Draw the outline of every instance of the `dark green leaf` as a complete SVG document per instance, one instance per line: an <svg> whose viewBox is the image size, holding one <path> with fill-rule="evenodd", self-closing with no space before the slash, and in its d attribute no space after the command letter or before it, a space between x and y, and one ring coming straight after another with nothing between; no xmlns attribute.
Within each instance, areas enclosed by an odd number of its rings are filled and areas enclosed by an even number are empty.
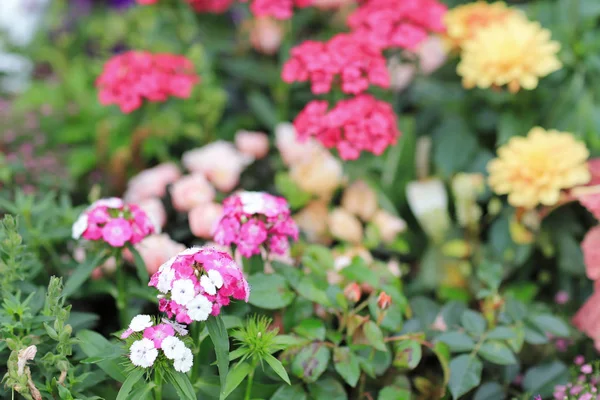
<svg viewBox="0 0 600 400"><path fill-rule="evenodd" d="M437 357L440 364L442 368L444 381L443 384L444 388L447 386L450 378L450 367L449 369L450 352L449 347L445 343L439 342L434 344L434 346L432 350ZM443 395L445 394L445 390L442 394Z"/></svg>
<svg viewBox="0 0 600 400"><path fill-rule="evenodd" d="M294 300L295 296L293 292L289 288L284 278L277 274L270 274L258 273L248 277L248 282L251 288L249 303L263 309L279 309L288 306Z"/></svg>
<svg viewBox="0 0 600 400"><path fill-rule="evenodd" d="M149 279L149 275L144 261L140 254L137 250L132 244L127 247L132 254L134 259L134 263L138 277L141 283L145 285Z"/></svg>
<svg viewBox="0 0 600 400"><path fill-rule="evenodd" d="M317 288L310 276L304 276L297 285L296 289L301 296L307 299L322 305L327 306L332 305L325 291Z"/></svg>
<svg viewBox="0 0 600 400"><path fill-rule="evenodd" d="M324 345L314 343L305 347L297 354L292 364L292 372L298 377L309 383L314 382L321 376L326 369L331 356L330 350Z"/></svg>
<svg viewBox="0 0 600 400"><path fill-rule="evenodd" d="M467 331L469 333L475 336L481 336L485 331L486 327L486 323L484 317L479 313L475 311L471 310L466 310L463 314L461 318L461 322L463 326Z"/></svg>
<svg viewBox="0 0 600 400"><path fill-rule="evenodd" d="M280 361L273 356L269 354L264 357L264 360L268 363L277 375L289 385L291 384L289 377L285 369Z"/></svg>
<svg viewBox="0 0 600 400"><path fill-rule="evenodd" d="M387 351L387 347L385 345L383 334L378 325L373 321L369 321L363 325L363 331L367 339L372 346L378 350L385 352Z"/></svg>
<svg viewBox="0 0 600 400"><path fill-rule="evenodd" d="M91 275L92 271L97 267L100 266L106 257L104 253L99 253L91 257L86 259L84 263L79 265L73 272L69 278L66 282L63 291L63 296L68 297L74 293ZM123 266L117 266L117 268L121 268Z"/></svg>
<svg viewBox="0 0 600 400"><path fill-rule="evenodd" d="M553 391L555 385L564 383L569 378L569 372L567 367L561 361L554 361L547 364L538 365L527 370L523 380L523 385L524 389L531 393L539 394L543 397L549 396Z"/></svg>
<svg viewBox="0 0 600 400"><path fill-rule="evenodd" d="M510 327L502 326L498 326L488 333L486 337L489 339L505 340L514 339L518 336L517 335L515 329Z"/></svg>
<svg viewBox="0 0 600 400"><path fill-rule="evenodd" d="M341 400L347 400L347 395L343 385L338 381L330 377L322 379L315 383L308 385L309 390L313 399Z"/></svg>
<svg viewBox="0 0 600 400"><path fill-rule="evenodd" d="M482 364L478 357L465 354L457 357L451 360L449 365L450 371L449 389L454 399L457 399L461 396L479 385L481 380Z"/></svg>
<svg viewBox="0 0 600 400"><path fill-rule="evenodd" d="M82 330L75 335L79 340L79 345L87 357L100 357L108 354L120 356L124 353L123 348L119 345L111 343L99 333L87 330ZM114 359L100 361L96 364L112 378L120 382L124 382L127 377L121 364L121 363Z"/></svg>
<svg viewBox="0 0 600 400"><path fill-rule="evenodd" d="M453 332L447 332L440 335L436 338L436 341L444 342L449 346L451 351L456 352L461 352L468 351L472 350L475 344L474 340L469 336L462 332L455 331Z"/></svg>
<svg viewBox="0 0 600 400"><path fill-rule="evenodd" d="M516 364L517 361L513 353L507 345L502 342L498 341L491 340L486 342L480 347L478 355L479 354L485 359L491 362L496 364L505 365Z"/></svg>
<svg viewBox="0 0 600 400"><path fill-rule="evenodd" d="M260 122L267 127L272 130L273 130L279 121L276 114L276 110L275 106L268 97L261 93L262 92L254 91L248 95L248 104L250 108Z"/></svg>
<svg viewBox="0 0 600 400"><path fill-rule="evenodd" d="M358 357L347 347L335 347L333 355L334 365L335 369L351 387L355 387L358 381L360 374L360 367Z"/></svg>
<svg viewBox="0 0 600 400"><path fill-rule="evenodd" d="M547 332L559 337L568 337L570 333L568 325L560 318L554 316L552 315L546 314L544 315L539 315L532 318L531 322L544 332Z"/></svg>
<svg viewBox="0 0 600 400"><path fill-rule="evenodd" d="M210 318L205 322L211 339L215 348L217 363L222 391L225 387L225 383L227 378L229 363L229 339L228 334L222 319L220 316Z"/></svg>
<svg viewBox="0 0 600 400"><path fill-rule="evenodd" d="M477 389L474 396L473 400L497 400L506 398L503 387L499 384L495 382L486 382Z"/></svg>
<svg viewBox="0 0 600 400"><path fill-rule="evenodd" d="M394 358L393 365L398 368L403 368L414 369L419 363L421 359L422 355L422 351L421 344L415 340L410 339L402 341L396 345L395 349L396 353Z"/></svg>
<svg viewBox="0 0 600 400"><path fill-rule="evenodd" d="M310 339L322 341L325 340L326 330L324 322L314 318L303 320L298 326L293 329L299 335Z"/></svg>
<svg viewBox="0 0 600 400"><path fill-rule="evenodd" d="M252 366L248 363L244 362L235 365L229 373L220 399L224 399L232 393L248 375L252 370Z"/></svg>
<svg viewBox="0 0 600 400"><path fill-rule="evenodd" d="M291 386L280 386L278 390L274 393L270 400L307 400L307 395L301 385L295 385Z"/></svg>
<svg viewBox="0 0 600 400"><path fill-rule="evenodd" d="M195 400L197 397L193 386L189 378L186 374L172 370L168 370L165 375L166 380L174 386L178 395L181 400Z"/></svg>
<svg viewBox="0 0 600 400"><path fill-rule="evenodd" d="M141 379L144 374L144 370L140 368L137 368L130 372L120 389L117 396L117 400L127 400L131 391L136 383Z"/></svg>

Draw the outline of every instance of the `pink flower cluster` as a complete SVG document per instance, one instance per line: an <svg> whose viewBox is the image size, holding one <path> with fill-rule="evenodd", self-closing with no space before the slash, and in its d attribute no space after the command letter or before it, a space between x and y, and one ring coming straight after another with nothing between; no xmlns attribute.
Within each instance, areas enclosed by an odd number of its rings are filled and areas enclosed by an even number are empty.
<svg viewBox="0 0 600 400"><path fill-rule="evenodd" d="M294 125L301 140L313 136L328 148L337 148L341 158L347 160L357 159L362 151L367 151L380 156L388 146L395 144L397 139L401 134L397 128L396 117L390 104L378 100L369 94L363 94L356 97L340 101L328 112L329 105L326 101L316 100L311 101L295 119Z"/></svg>
<svg viewBox="0 0 600 400"><path fill-rule="evenodd" d="M218 14L226 12L231 6L235 0L187 0L191 7L193 7L195 11L199 12L203 12L212 13Z"/></svg>
<svg viewBox="0 0 600 400"><path fill-rule="evenodd" d="M223 215L216 228L214 235L215 242L222 245L228 245L235 244L243 257L250 257L256 254L260 254L261 246L266 246L270 252L281 255L285 254L289 247L288 237L298 240L298 227L291 217L289 206L284 198L261 192L243 192L232 195L223 201Z"/></svg>
<svg viewBox="0 0 600 400"><path fill-rule="evenodd" d="M195 74L191 61L182 56L167 54L154 54L144 51L129 51L112 57L105 65L101 75L95 83L99 90L99 102L104 105L117 104L124 113L129 113L141 106L144 99L155 102L161 102L167 100L171 96L182 98L188 98L191 94L192 87L199 81L199 77Z"/></svg>
<svg viewBox="0 0 600 400"><path fill-rule="evenodd" d="M291 18L293 14L293 10L294 6L301 8L311 6L312 0L250 0L250 10L254 16L259 17L270 16L282 20L286 20ZM247 2L249 0L240 0L243 2Z"/></svg>
<svg viewBox="0 0 600 400"><path fill-rule="evenodd" d="M192 248L185 250L162 265L150 279L149 286L156 287L162 294L159 303L159 310L166 313L170 319L174 316L177 322L189 324L193 321L205 321L211 315L219 315L222 306L229 305L231 298L248 301L249 297L249 287L241 270L233 259L226 253L207 247L203 248Z"/></svg>
<svg viewBox="0 0 600 400"><path fill-rule="evenodd" d="M286 83L310 81L313 94L323 94L329 92L336 76L339 76L339 80L342 91L349 94L358 94L367 90L370 84L386 88L390 87L390 78L385 59L380 51L361 41L353 34L338 34L327 42L306 41L291 50L291 58L285 63L282 73L282 78Z"/></svg>
<svg viewBox="0 0 600 400"><path fill-rule="evenodd" d="M88 240L97 241L101 240L113 247L121 247L128 243L135 244L139 242L147 236L158 231L158 228L154 226L148 215L136 205L132 204L125 204L120 198L109 198L96 201L85 211L81 214L72 227L72 237L77 240L81 237Z"/></svg>
<svg viewBox="0 0 600 400"><path fill-rule="evenodd" d="M398 47L413 50L432 32L440 33L445 30L443 19L448 7L437 0L367 0L348 17L348 24L358 38L374 48L384 49Z"/></svg>

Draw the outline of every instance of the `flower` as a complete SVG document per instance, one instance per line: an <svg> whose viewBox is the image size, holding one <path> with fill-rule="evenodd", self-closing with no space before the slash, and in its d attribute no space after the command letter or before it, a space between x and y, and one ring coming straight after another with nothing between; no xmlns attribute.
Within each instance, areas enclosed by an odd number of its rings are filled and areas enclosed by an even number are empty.
<svg viewBox="0 0 600 400"><path fill-rule="evenodd" d="M308 241L319 243L328 244L331 240L328 230L328 225L327 221L328 215L328 211L327 204L322 201L312 201L302 208L302 210L295 214L293 217L300 229L305 235Z"/></svg>
<svg viewBox="0 0 600 400"><path fill-rule="evenodd" d="M186 0L194 10L198 12L202 12L213 13L218 14L226 12L231 6L235 0Z"/></svg>
<svg viewBox="0 0 600 400"><path fill-rule="evenodd" d="M390 75L390 89L396 92L401 92L407 88L411 83L416 75L417 69L414 64L405 62L401 62L401 58L397 56L394 56L389 59L387 67L389 71Z"/></svg>
<svg viewBox="0 0 600 400"><path fill-rule="evenodd" d="M291 50L291 58L283 65L282 78L286 83L311 81L311 89L314 94L323 94L329 92L337 76L343 93L358 94L368 89L369 85L374 85L385 88L390 87L390 79L385 59L380 51L361 41L355 35L342 33L335 36L327 42L306 41Z"/></svg>
<svg viewBox="0 0 600 400"><path fill-rule="evenodd" d="M412 212L427 235L437 241L442 239L450 226L450 217L448 213L448 196L443 182L437 178L424 181L415 181L407 183L406 192L407 202Z"/></svg>
<svg viewBox="0 0 600 400"><path fill-rule="evenodd" d="M249 301L249 288L241 270L229 254L207 247L194 247L183 251L162 265L150 279L149 286L157 288L162 294L159 301L159 310L166 313L169 318L175 317L178 323L189 323L193 321L206 320L210 314L219 315L222 306L230 305L231 298L240 300Z"/></svg>
<svg viewBox="0 0 600 400"><path fill-rule="evenodd" d="M589 153L584 144L575 140L572 134L536 127L531 129L526 137L512 137L507 144L498 149L498 157L488 163L489 185L496 194L508 194L508 201L512 206L532 209L541 204L548 206L557 205L562 190L587 183L590 179L590 174L586 162Z"/></svg>
<svg viewBox="0 0 600 400"><path fill-rule="evenodd" d="M265 133L261 132L239 131L235 134L235 144L240 152L255 159L259 159L264 158L268 154L269 148L269 141L268 137Z"/></svg>
<svg viewBox="0 0 600 400"><path fill-rule="evenodd" d="M446 62L447 54L442 39L437 36L430 36L419 45L416 51L416 53L419 58L419 67L421 72L425 75L429 75L441 67Z"/></svg>
<svg viewBox="0 0 600 400"><path fill-rule="evenodd" d="M131 345L130 350L130 359L134 365L139 366L144 368L148 368L152 366L158 355L158 350L154 347L154 343L151 339L144 338L143 339L136 341Z"/></svg>
<svg viewBox="0 0 600 400"><path fill-rule="evenodd" d="M223 207L217 203L209 203L207 204L201 205L194 208L189 212L188 217L191 232L194 236L205 239L212 239L214 230L222 215Z"/></svg>
<svg viewBox="0 0 600 400"><path fill-rule="evenodd" d="M348 24L358 38L372 47L382 49L398 47L408 49L414 49L427 37L430 32L443 32L445 28L443 21L444 16L448 8L437 0L405 0L401 2L394 0L370 0L362 3L348 18Z"/></svg>
<svg viewBox="0 0 600 400"><path fill-rule="evenodd" d="M182 357L185 351L186 347L182 341L178 338L174 336L169 336L164 338L162 342L162 350L165 355L168 359L174 360Z"/></svg>
<svg viewBox="0 0 600 400"><path fill-rule="evenodd" d="M358 302L360 299L361 295L361 291L360 286L355 282L353 282L348 285L345 288L343 292L345 297L350 301L354 303Z"/></svg>
<svg viewBox="0 0 600 400"><path fill-rule="evenodd" d="M140 332L153 325L151 318L149 315L138 315L134 317L130 323L129 328L130 329L134 332Z"/></svg>
<svg viewBox="0 0 600 400"><path fill-rule="evenodd" d="M311 158L314 153L321 151L322 148L317 141L313 139L309 139L302 141L298 140L294 125L290 123L279 123L275 129L275 144L280 153L285 165L290 166Z"/></svg>
<svg viewBox="0 0 600 400"><path fill-rule="evenodd" d="M374 215L377 210L378 205L377 202L377 196L374 190L366 183L364 181L358 180L345 189L341 201L341 206L347 211L359 217L364 221L369 221Z"/></svg>
<svg viewBox="0 0 600 400"><path fill-rule="evenodd" d="M572 320L574 326L593 340L597 349L600 345L600 291L595 291L577 312Z"/></svg>
<svg viewBox="0 0 600 400"><path fill-rule="evenodd" d="M512 93L516 93L522 88L529 90L536 88L538 84L538 79L560 69L562 65L556 56L560 48L560 43L550 40L550 31L543 29L539 23L529 21L519 13L508 17L502 22L479 29L474 37L464 43L460 62L457 67L457 72L463 79L463 86L469 89L476 86L483 89L493 86L501 87L506 84Z"/></svg>
<svg viewBox="0 0 600 400"><path fill-rule="evenodd" d="M372 219L372 223L374 224L378 231L380 237L383 242L387 243L391 243L395 239L398 234L406 229L406 222L402 219L385 211L386 210L379 209L375 213Z"/></svg>
<svg viewBox="0 0 600 400"><path fill-rule="evenodd" d="M270 17L260 17L255 19L251 22L250 31L250 42L255 50L263 54L272 55L276 53L279 49L284 35L283 28L280 22Z"/></svg>
<svg viewBox="0 0 600 400"><path fill-rule="evenodd" d="M143 336L144 338L152 340L155 348L160 349L162 344L163 340L168 337L174 336L175 331L171 325L167 324L157 324L159 325L149 327L144 330Z"/></svg>
<svg viewBox="0 0 600 400"><path fill-rule="evenodd" d="M96 81L96 85L99 90L99 100L102 105L116 104L120 106L122 112L129 113L140 107L144 99L153 102L165 102L170 96L184 98L188 98L194 85L199 82L199 77L195 74L193 64L186 57L169 54L154 54L144 51L128 51L112 57L104 66L103 72Z"/></svg>
<svg viewBox="0 0 600 400"><path fill-rule="evenodd" d="M561 290L555 294L554 300L556 304L561 305L566 304L569 300L570 298L569 293L563 290Z"/></svg>
<svg viewBox="0 0 600 400"><path fill-rule="evenodd" d="M214 235L214 241L222 245L228 245L235 244L243 257L250 257L255 254L260 254L261 247L265 247L272 252L278 254L285 254L288 246L288 236L297 241L298 235L298 227L291 217L288 203L284 198L275 196L262 192L246 192L235 194L225 199L223 203L223 215L216 228Z"/></svg>
<svg viewBox="0 0 600 400"><path fill-rule="evenodd" d="M451 50L459 50L463 46L465 42L473 38L479 30L492 24L504 22L507 18L519 13L519 11L509 7L503 2L488 3L484 1L475 1L477 2L461 5L453 8L446 13L444 17L444 21L446 26L445 38L447 43Z"/></svg>
<svg viewBox="0 0 600 400"><path fill-rule="evenodd" d="M333 237L340 240L356 244L360 243L363 238L363 227L359 220L353 215L344 209L342 208L335 208L329 213L328 220L329 231L330 231Z"/></svg>
<svg viewBox="0 0 600 400"><path fill-rule="evenodd" d="M342 159L347 160L357 159L362 151L367 151L380 156L388 146L395 144L400 134L397 127L396 116L390 104L380 101L368 94L362 94L355 97L338 102L333 109L328 111L328 102L320 100L313 100L304 108L294 121L294 125L301 140L314 136L318 140L327 148L336 147Z"/></svg>
<svg viewBox="0 0 600 400"><path fill-rule="evenodd" d="M79 239L86 230L88 226L88 219L86 214L81 214L77 219L73 225L72 228L72 238L76 240Z"/></svg>
<svg viewBox="0 0 600 400"><path fill-rule="evenodd" d="M181 176L181 172L177 166L173 163L163 163L149 169L144 170L130 179L127 185L127 189L124 195L124 201L138 203L151 198L165 196L167 185L176 181Z"/></svg>
<svg viewBox="0 0 600 400"><path fill-rule="evenodd" d="M122 218L115 218L104 225L102 229L102 236L103 240L109 244L114 247L121 247L127 242L131 239L133 232L130 225L126 219Z"/></svg>
<svg viewBox="0 0 600 400"><path fill-rule="evenodd" d="M387 293L383 292L381 292L378 297L377 304L379 308L379 309L384 310L388 308L391 304L392 299L391 298Z"/></svg>
<svg viewBox="0 0 600 400"><path fill-rule="evenodd" d="M147 270L150 275L156 273L159 267L172 257L185 249L185 246L172 240L167 234L162 234L158 235L152 235L145 238L135 246L143 260ZM128 251L125 254L125 258L131 261L134 259Z"/></svg>
<svg viewBox="0 0 600 400"><path fill-rule="evenodd" d="M319 150L315 151L308 157L293 164L290 169L289 174L292 181L301 189L305 192L314 195L323 200L327 201L332 197L333 193L342 183L344 179L343 167L339 160L325 149L319 146Z"/></svg>
<svg viewBox="0 0 600 400"><path fill-rule="evenodd" d="M167 217L165 209L161 200L157 198L149 198L141 201L138 205L141 210L146 213L146 214L155 228L156 233L160 233L161 228L165 225Z"/></svg>
<svg viewBox="0 0 600 400"><path fill-rule="evenodd" d="M594 227L587 232L581 244L581 248L583 253L584 262L586 269L586 274L590 279L595 281L600 280L600 225L595 227Z"/></svg>
<svg viewBox="0 0 600 400"><path fill-rule="evenodd" d="M179 372L186 373L191 370L191 368L193 365L193 354L189 348L185 348L185 349L180 357L174 359L173 365L175 370Z"/></svg>
<svg viewBox="0 0 600 400"><path fill-rule="evenodd" d="M205 146L185 152L182 157L183 165L192 172L204 174L209 181L219 190L225 192L229 192L238 184L241 173L252 160L251 158L238 151L233 144L225 141L215 141Z"/></svg>
<svg viewBox="0 0 600 400"><path fill-rule="evenodd" d="M215 198L215 189L212 187L203 174L195 173L195 174L184 176L173 184L170 190L172 202L174 207L177 211L186 212L199 205L210 203Z"/></svg>
<svg viewBox="0 0 600 400"><path fill-rule="evenodd" d="M250 10L254 16L261 17L270 16L280 20L286 20L291 18L293 14L293 7L304 7L310 4L310 0L251 0ZM243 2L247 2L249 0L240 0Z"/></svg>

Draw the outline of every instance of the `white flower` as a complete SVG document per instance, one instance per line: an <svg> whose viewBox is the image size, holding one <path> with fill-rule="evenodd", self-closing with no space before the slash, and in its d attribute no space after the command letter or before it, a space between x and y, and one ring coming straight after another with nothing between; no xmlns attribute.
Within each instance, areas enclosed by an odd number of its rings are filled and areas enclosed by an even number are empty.
<svg viewBox="0 0 600 400"><path fill-rule="evenodd" d="M184 324L180 324L176 322L170 320L166 318L162 318L162 322L168 324L178 333L183 336L187 335L188 334L188 330L187 330L185 325Z"/></svg>
<svg viewBox="0 0 600 400"><path fill-rule="evenodd" d="M167 293L172 287L173 281L175 277L175 271L170 268L165 269L160 273L157 284L157 289L163 293Z"/></svg>
<svg viewBox="0 0 600 400"><path fill-rule="evenodd" d="M181 357L175 358L173 364L176 371L186 373L190 370L193 365L193 355L190 349L186 347Z"/></svg>
<svg viewBox="0 0 600 400"><path fill-rule="evenodd" d="M145 329L152 326L154 324L153 323L150 316L148 315L136 315L131 321L129 327L132 331L137 332L143 331Z"/></svg>
<svg viewBox="0 0 600 400"><path fill-rule="evenodd" d="M199 294L192 300L187 304L187 311L190 318L195 321L203 321L207 320L209 316L212 311L212 303L203 295Z"/></svg>
<svg viewBox="0 0 600 400"><path fill-rule="evenodd" d="M88 226L88 218L86 213L82 213L77 219L73 225L72 228L72 238L76 240L80 238L83 233L84 233Z"/></svg>
<svg viewBox="0 0 600 400"><path fill-rule="evenodd" d="M187 349L184 344L181 340L174 336L169 336L162 340L161 347L166 357L172 360L182 357L186 349Z"/></svg>
<svg viewBox="0 0 600 400"><path fill-rule="evenodd" d="M147 368L152 366L154 362L158 355L158 350L154 346L154 344L152 340L145 338L135 342L131 345L130 352L130 358L133 364L140 367Z"/></svg>
<svg viewBox="0 0 600 400"><path fill-rule="evenodd" d="M221 275L218 271L214 270L209 270L207 275L203 275L200 279L200 283L203 289L210 295L216 295L216 290L221 288L223 284L223 279Z"/></svg>
<svg viewBox="0 0 600 400"><path fill-rule="evenodd" d="M194 246L183 251L178 254L179 256L183 256L192 255L196 253L200 250L200 247Z"/></svg>
<svg viewBox="0 0 600 400"><path fill-rule="evenodd" d="M185 305L193 299L195 294L194 283L189 279L180 279L174 281L171 291L171 299L180 305Z"/></svg>
<svg viewBox="0 0 600 400"><path fill-rule="evenodd" d="M17 367L18 365L18 374L19 376L23 375L24 371L24 367L25 367L28 360L33 360L37 352L37 348L34 344L28 347L19 351L18 354Z"/></svg>
<svg viewBox="0 0 600 400"><path fill-rule="evenodd" d="M239 197L242 203L242 208L245 213L252 214L258 213L263 211L265 206L264 197L264 192L254 192L247 191L240 193Z"/></svg>
<svg viewBox="0 0 600 400"><path fill-rule="evenodd" d="M93 203L91 207L100 206L104 206L110 208L121 208L124 204L122 199L116 197L112 197L110 198L100 199Z"/></svg>
<svg viewBox="0 0 600 400"><path fill-rule="evenodd" d="M159 267L158 272L162 272L166 269L170 269L172 265L175 261L177 257L177 256L178 255L174 256L169 259Z"/></svg>

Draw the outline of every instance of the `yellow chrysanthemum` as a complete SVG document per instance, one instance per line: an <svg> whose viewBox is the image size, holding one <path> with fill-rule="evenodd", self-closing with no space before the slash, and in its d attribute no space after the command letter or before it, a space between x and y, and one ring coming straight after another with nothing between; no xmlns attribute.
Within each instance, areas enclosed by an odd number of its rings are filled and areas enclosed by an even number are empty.
<svg viewBox="0 0 600 400"><path fill-rule="evenodd" d="M498 158L490 161L487 167L489 174L489 185L495 193L503 195L508 193L508 201L512 206L531 209L540 204L551 206L558 202L561 190L570 188L587 183L591 177L586 161L589 155L587 148L582 142L576 141L571 133L534 127L526 137L514 137L505 145L498 149Z"/></svg>
<svg viewBox="0 0 600 400"><path fill-rule="evenodd" d="M483 88L496 87L508 85L509 90L513 93L517 92L521 87L530 90L538 86L538 78L545 76L561 68L561 64L556 55L560 48L560 43L550 40L551 33L536 22L529 21L519 14L515 14L502 21L478 30L472 39L467 40L464 44L460 62L457 68L457 73L463 77L463 87L470 88L476 86Z"/></svg>
<svg viewBox="0 0 600 400"><path fill-rule="evenodd" d="M478 1L476 2L456 7L448 11L445 15L444 20L446 27L445 41L451 50L457 50L462 48L464 42L473 37L476 31L493 23L502 21L509 16L520 12L516 10L508 7L502 2L488 3L484 1Z"/></svg>

